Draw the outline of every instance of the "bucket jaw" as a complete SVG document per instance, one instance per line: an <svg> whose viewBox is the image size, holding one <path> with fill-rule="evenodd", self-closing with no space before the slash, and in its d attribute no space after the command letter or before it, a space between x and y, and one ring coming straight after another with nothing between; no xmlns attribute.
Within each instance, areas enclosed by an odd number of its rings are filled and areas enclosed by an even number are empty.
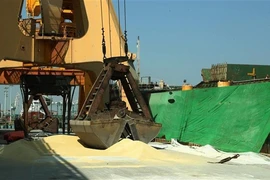
<svg viewBox="0 0 270 180"><path fill-rule="evenodd" d="M126 124L127 123L123 120L95 120L89 121L85 120L81 121L75 120L71 120L70 123L71 127L76 134L80 139L82 143L83 144L88 147L100 149L105 149L109 147L119 141L120 138Z"/></svg>
<svg viewBox="0 0 270 180"><path fill-rule="evenodd" d="M138 140L143 142L148 143L154 139L158 134L161 128L161 124L155 123L150 121L134 120L132 121L128 121L127 125L128 125L131 132L132 138L134 140Z"/></svg>

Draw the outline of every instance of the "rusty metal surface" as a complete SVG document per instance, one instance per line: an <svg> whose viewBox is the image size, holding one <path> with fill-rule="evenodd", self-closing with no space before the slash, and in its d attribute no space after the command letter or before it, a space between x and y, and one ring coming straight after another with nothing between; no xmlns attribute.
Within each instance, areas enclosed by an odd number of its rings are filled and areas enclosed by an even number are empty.
<svg viewBox="0 0 270 180"><path fill-rule="evenodd" d="M45 129L51 129L49 128L52 124L56 124L52 122L57 121L57 119L50 116L47 116L47 117L38 123L36 127L38 129L44 130Z"/></svg>
<svg viewBox="0 0 270 180"><path fill-rule="evenodd" d="M71 120L70 123L72 130L79 136L81 140L85 145L89 147L101 149L105 149L116 143L119 140L124 128L126 124L127 123L123 120L108 120L102 119L104 120L99 120L85 121Z"/></svg>
<svg viewBox="0 0 270 180"><path fill-rule="evenodd" d="M49 68L44 68L34 67L32 68L4 68L0 69L0 84L20 84L20 77L23 75L45 75L64 76L74 76L74 79L69 83L72 85L85 85L85 72L78 70L71 69Z"/></svg>
<svg viewBox="0 0 270 180"><path fill-rule="evenodd" d="M43 129L45 132L56 133L58 133L59 122L58 119L53 117L52 121L48 126L44 126Z"/></svg>
<svg viewBox="0 0 270 180"><path fill-rule="evenodd" d="M269 78L270 72L270 66L268 65L258 65L238 64L228 64L224 63L226 64L218 64L212 65L211 69L202 69L202 77L204 82L213 81L239 81L257 79Z"/></svg>
<svg viewBox="0 0 270 180"><path fill-rule="evenodd" d="M143 97L132 75L129 71L129 68L121 64L113 63L109 63L103 68L90 91L76 120L69 121L74 133L79 136L82 142L83 142L89 147L100 148L104 149L109 147L115 143L121 138L130 138L134 140L139 140L147 143L155 138L161 129L161 124L154 123L149 108L145 102ZM99 111L98 107L101 102L101 99L104 94L104 90L109 86L109 79L117 80L121 80L129 101L134 109L134 112L128 111L126 107L126 103L121 100L120 95L119 98L111 96L110 102L106 103L106 109Z"/></svg>
<svg viewBox="0 0 270 180"><path fill-rule="evenodd" d="M75 76L70 76L38 75L23 75L20 77L21 81L20 86L23 93L23 106L24 110L23 115L25 136L27 137L28 133L31 129L40 129L49 131L58 132L58 120L52 117L52 115L48 108L48 107L44 100L42 95L59 95L63 97L63 133L65 133L65 122L66 104L68 101L68 121L70 120L71 100L70 94L71 92L71 87L70 82ZM44 117L38 118L34 118L31 116L29 117L28 111L33 99L39 100L45 113ZM68 134L70 131L68 128ZM28 99L29 95L31 97Z"/></svg>
<svg viewBox="0 0 270 180"><path fill-rule="evenodd" d="M126 78L121 78L121 83L125 92L126 96L128 100L132 110L137 113L139 113L139 110L135 99L131 91L129 91L129 85Z"/></svg>
<svg viewBox="0 0 270 180"><path fill-rule="evenodd" d="M145 102L145 101L133 77L132 78L132 74L129 72L130 73L126 73L128 74L126 75L130 85L132 89L132 91L140 106L143 113L147 120L152 120L152 118L149 108Z"/></svg>
<svg viewBox="0 0 270 180"><path fill-rule="evenodd" d="M48 0L40 0L42 9L41 7L42 18L44 26L43 28L44 34L53 34L57 35L60 34L59 29L60 31L61 16L62 12L63 0L61 0L53 1L53 3Z"/></svg>
<svg viewBox="0 0 270 180"><path fill-rule="evenodd" d="M30 95L34 95L34 96L42 94L51 95L61 95L68 92L70 87L70 83L74 77L72 76L63 76L45 75L22 75L21 78L21 87L26 89L29 90L28 93Z"/></svg>
<svg viewBox="0 0 270 180"><path fill-rule="evenodd" d="M201 75L204 82L207 82L212 80L211 75L211 69L202 69L201 71Z"/></svg>
<svg viewBox="0 0 270 180"><path fill-rule="evenodd" d="M51 63L54 64L60 64L65 63L65 56L68 50L69 46L69 41L51 41L54 43L53 48L51 55Z"/></svg>
<svg viewBox="0 0 270 180"><path fill-rule="evenodd" d="M143 142L148 143L154 139L158 134L162 126L160 126L162 125L157 123L146 121L138 120L128 121L128 125L132 127L133 125L133 129L136 130L136 134L137 136L135 140L139 140Z"/></svg>
<svg viewBox="0 0 270 180"><path fill-rule="evenodd" d="M54 133L58 133L58 129L59 125L58 119L53 117L48 117L44 120L37 120L33 119L30 117L27 122L28 123L27 128L28 126L28 131L33 130L39 129L44 131L45 132ZM16 131L24 130L24 120L20 118L19 118L14 121L15 128L15 132Z"/></svg>
<svg viewBox="0 0 270 180"><path fill-rule="evenodd" d="M28 100L27 105L27 111L24 111L23 114L23 120L26 119L25 123L26 123L23 128L23 129L27 129L27 131L29 131L33 129L39 129L43 130L47 132L56 133L58 132L58 120L55 118L53 118L51 113L48 108L42 95L38 94L39 95L31 95ZM40 116L41 114L38 112L28 112L29 108L33 101L33 99L39 100L46 115Z"/></svg>
<svg viewBox="0 0 270 180"><path fill-rule="evenodd" d="M113 73L111 68L108 68L105 75L100 77L101 79L98 78L96 82L93 86L92 88L94 91L97 87L96 92L95 92L91 90L90 95L95 96L94 98L94 102L91 105L91 106L88 111L88 117L91 114L96 112L100 103L101 103L102 97L105 91L109 84L110 77L112 76L112 72ZM96 93L96 95L93 94ZM89 97L92 98L94 97Z"/></svg>
<svg viewBox="0 0 270 180"><path fill-rule="evenodd" d="M79 118L86 118L84 117L89 116L90 113L94 113L96 112L99 105L100 104L103 97L104 92L109 83L110 78L112 74L112 69L111 67L107 67L102 70L97 78L88 94L78 115Z"/></svg>

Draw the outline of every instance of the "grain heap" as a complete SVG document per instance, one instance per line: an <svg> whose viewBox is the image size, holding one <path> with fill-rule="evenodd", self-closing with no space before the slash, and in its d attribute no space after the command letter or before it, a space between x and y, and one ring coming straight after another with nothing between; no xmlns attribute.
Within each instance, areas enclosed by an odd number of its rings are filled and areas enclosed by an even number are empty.
<svg viewBox="0 0 270 180"><path fill-rule="evenodd" d="M90 149L92 148L85 148L78 140L80 139L76 136L62 135L57 135L53 136L50 136L43 139L43 145L47 146L47 149L49 149L51 153L56 154L62 156L101 156L104 154L104 150Z"/></svg>
<svg viewBox="0 0 270 180"><path fill-rule="evenodd" d="M24 140L20 140L4 147L0 155L0 159L1 158L15 159L21 161L29 161L38 159L44 156L50 156L54 155L79 157L86 156L103 156L124 157L128 157L135 158L140 160L151 159L162 159L167 158L167 155L144 143L139 141L133 141L129 139L124 139L105 150L99 150L88 148L86 148L78 142L79 138L77 136L61 135L55 135L53 136L47 137L41 140L30 141Z"/></svg>
<svg viewBox="0 0 270 180"><path fill-rule="evenodd" d="M24 139L17 141L16 142L2 147L0 158L12 160L25 161L33 160L39 158L40 156L33 143L34 142L23 140Z"/></svg>
<svg viewBox="0 0 270 180"><path fill-rule="evenodd" d="M124 156L138 159L142 160L151 159L163 159L168 158L166 154L140 141L135 141L128 139L124 139L119 142L108 148L106 151L109 154L117 156Z"/></svg>

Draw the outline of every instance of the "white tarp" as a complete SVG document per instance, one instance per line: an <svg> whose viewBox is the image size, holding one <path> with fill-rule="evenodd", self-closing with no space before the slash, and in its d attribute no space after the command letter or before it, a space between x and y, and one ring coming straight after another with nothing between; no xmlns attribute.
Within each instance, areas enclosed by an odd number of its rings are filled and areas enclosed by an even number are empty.
<svg viewBox="0 0 270 180"><path fill-rule="evenodd" d="M231 153L220 151L215 149L211 146L210 145L200 146L202 147L195 146L191 146L183 145L177 142L176 140L172 139L170 144L166 144L154 142L149 143L149 145L156 148L170 150L179 152L184 153L207 157L209 158L213 158L217 162L225 158L234 156L234 155L238 154L240 155L238 158L230 160L231 163L244 164L266 164L270 165L270 158L266 156L256 153L251 152L239 153Z"/></svg>

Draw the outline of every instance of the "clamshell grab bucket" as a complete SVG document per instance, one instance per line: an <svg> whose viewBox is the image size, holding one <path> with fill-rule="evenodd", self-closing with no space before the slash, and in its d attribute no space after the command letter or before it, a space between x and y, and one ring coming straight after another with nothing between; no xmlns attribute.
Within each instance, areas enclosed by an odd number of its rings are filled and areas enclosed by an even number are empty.
<svg viewBox="0 0 270 180"><path fill-rule="evenodd" d="M119 141L120 138L126 124L126 121L120 119L118 120L94 120L90 121L84 120L70 120L70 123L71 127L76 134L80 139L83 144L88 147L100 149L105 149L109 147Z"/></svg>
<svg viewBox="0 0 270 180"><path fill-rule="evenodd" d="M70 125L73 131L87 147L105 149L116 143L122 138L129 138L147 143L154 139L161 129L161 125L154 122L149 109L130 71L128 66L119 63L117 58L108 60L109 62L101 71L90 91L76 119L70 121ZM133 111L128 111L126 104L120 97L116 96L114 98L112 89L110 90L111 94L111 97L109 102L105 104L106 108L102 110L98 109L103 97L106 88L111 86L109 84L110 80L120 80L128 100Z"/></svg>

